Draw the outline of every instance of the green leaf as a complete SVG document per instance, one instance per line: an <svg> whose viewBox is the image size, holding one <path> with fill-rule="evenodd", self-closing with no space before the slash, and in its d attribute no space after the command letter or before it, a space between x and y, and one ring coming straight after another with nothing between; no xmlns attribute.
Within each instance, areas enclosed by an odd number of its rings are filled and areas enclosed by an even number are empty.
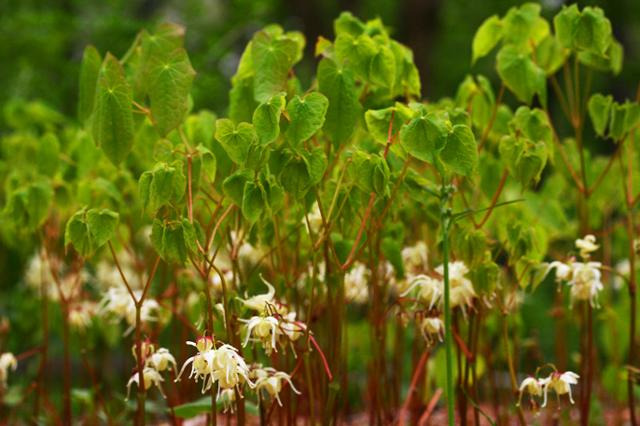
<svg viewBox="0 0 640 426"><path fill-rule="evenodd" d="M447 136L448 132L444 123L434 115L427 115L415 118L402 128L400 132L400 139L404 147L410 155L422 161L433 163L438 152L443 149L447 141Z"/></svg>
<svg viewBox="0 0 640 426"><path fill-rule="evenodd" d="M241 208L244 218L251 223L255 223L260 217L264 210L265 204L262 188L253 181L247 181L244 188Z"/></svg>
<svg viewBox="0 0 640 426"><path fill-rule="evenodd" d="M93 111L96 92L96 86L102 61L100 54L94 46L90 45L84 49L79 78L79 90L78 117L81 122L85 122L91 115Z"/></svg>
<svg viewBox="0 0 640 426"><path fill-rule="evenodd" d="M363 191L367 193L374 192L379 195L383 195L387 193L390 176L390 170L384 158L378 155L368 153L358 150L353 153L353 157L352 178L355 185Z"/></svg>
<svg viewBox="0 0 640 426"><path fill-rule="evenodd" d="M58 168L60 152L60 145L57 137L52 133L48 133L39 140L36 155L36 161L38 172L49 177L53 176Z"/></svg>
<svg viewBox="0 0 640 426"><path fill-rule="evenodd" d="M557 40L557 38L550 35L545 38L537 47L534 52L536 64L542 68L547 76L553 75L564 63L567 57L568 53L560 44Z"/></svg>
<svg viewBox="0 0 640 426"><path fill-rule="evenodd" d="M389 46L382 45L378 47L378 51L371 60L369 74L371 82L385 88L392 88L395 82L396 76L396 60L393 52Z"/></svg>
<svg viewBox="0 0 640 426"><path fill-rule="evenodd" d="M327 167L327 159L324 150L320 148L315 148L310 153L306 152L303 156L303 160L305 161L307 168L308 176L309 176L311 185L315 185L320 183Z"/></svg>
<svg viewBox="0 0 640 426"><path fill-rule="evenodd" d="M139 180L139 194L145 209L148 209L151 213L155 213L160 207L180 200L184 194L186 182L181 162L177 162L170 164L162 162L155 165L152 170L143 172Z"/></svg>
<svg viewBox="0 0 640 426"><path fill-rule="evenodd" d="M310 187L312 183L308 170L307 163L301 158L292 157L287 163L281 174L280 178L283 188L295 198L299 199L303 197Z"/></svg>
<svg viewBox="0 0 640 426"><path fill-rule="evenodd" d="M107 209L96 210L98 209L92 209L87 211L86 215L88 228L94 249L97 249L105 244L114 236L119 217L118 213L112 211Z"/></svg>
<svg viewBox="0 0 640 426"><path fill-rule="evenodd" d="M609 118L613 99L611 95L605 96L601 94L595 94L588 100L588 111L595 131L598 135L603 136L605 132Z"/></svg>
<svg viewBox="0 0 640 426"><path fill-rule="evenodd" d="M361 34L365 31L365 26L363 22L357 18L353 16L352 12L345 11L340 14L338 18L334 20L334 31L337 36L344 34L348 34L353 36L357 36Z"/></svg>
<svg viewBox="0 0 640 426"><path fill-rule="evenodd" d="M413 53L409 48L394 40L390 40L389 46L394 55L396 63L396 79L392 96L404 96L408 98L413 95L419 98L421 94L421 83L418 70L414 62Z"/></svg>
<svg viewBox="0 0 640 426"><path fill-rule="evenodd" d="M298 44L295 40L284 35L274 36L269 34L265 31L260 31L253 37L251 50L254 75L254 97L256 101L261 102L266 101L273 96L281 92L286 92L286 88L287 79L290 68L294 65L298 50Z"/></svg>
<svg viewBox="0 0 640 426"><path fill-rule="evenodd" d="M280 117L285 105L285 98L281 93L260 104L256 109L253 114L252 122L259 140L262 145L265 145L273 141L278 137L280 130Z"/></svg>
<svg viewBox="0 0 640 426"><path fill-rule="evenodd" d="M95 141L112 163L116 165L126 158L132 148L134 135L133 129L132 102L131 88L125 79L123 70L119 62L115 57L108 53L103 62L99 73L96 90L95 106L93 118L93 136Z"/></svg>
<svg viewBox="0 0 640 426"><path fill-rule="evenodd" d="M476 168L478 163L477 145L473 133L468 126L458 124L453 127L452 131L448 135L446 144L440 155L441 160L454 172L465 176L471 175Z"/></svg>
<svg viewBox="0 0 640 426"><path fill-rule="evenodd" d="M640 105L637 103L628 101L623 104L614 103L611 109L611 115L609 129L609 136L616 141L621 141L633 127L640 123Z"/></svg>
<svg viewBox="0 0 640 426"><path fill-rule="evenodd" d="M501 20L497 15L493 15L484 21L477 30L472 43L472 63L475 63L476 60L488 54L498 43L502 39L503 33L502 29L503 25Z"/></svg>
<svg viewBox="0 0 640 426"><path fill-rule="evenodd" d="M499 52L497 56L497 70L506 87L510 89L520 101L530 104L534 95L537 94L542 104L546 105L546 77L544 71L534 63L528 55L513 45L505 45Z"/></svg>
<svg viewBox="0 0 640 426"><path fill-rule="evenodd" d="M318 130L322 128L329 103L327 99L323 94L316 92L312 92L302 97L296 96L287 104L287 110L290 120L290 124L286 131L286 137L291 142L294 147L307 140L313 136Z"/></svg>
<svg viewBox="0 0 640 426"><path fill-rule="evenodd" d="M376 141L386 145L389 134L389 127L391 123L391 117L393 117L392 133L397 133L402 126L404 122L411 118L412 113L403 104L396 104L396 106L378 110L368 110L365 114L365 121L369 132Z"/></svg>
<svg viewBox="0 0 640 426"><path fill-rule="evenodd" d="M575 38L574 36L576 24L580 17L580 13L576 4L572 4L570 7L563 6L562 10L554 16L554 27L556 36L560 44L565 47L571 49L575 47Z"/></svg>
<svg viewBox="0 0 640 426"><path fill-rule="evenodd" d="M342 34L337 37L334 44L336 56L340 63L353 70L356 76L362 80L368 81L370 77L370 72L373 58L378 53L378 49L372 38L365 34L354 37L348 34Z"/></svg>
<svg viewBox="0 0 640 426"><path fill-rule="evenodd" d="M9 193L7 202L3 210L3 219L9 223L13 224L17 231L28 230L32 231L41 226L48 217L49 211L53 198L53 190L50 184L44 181L37 181L16 189Z"/></svg>
<svg viewBox="0 0 640 426"><path fill-rule="evenodd" d="M529 44L536 44L549 34L549 26L545 19L540 18L540 12L541 8L540 4L534 3L526 3L517 7L513 7L508 11L503 20L503 31L505 43L516 44L520 49L527 48Z"/></svg>
<svg viewBox="0 0 640 426"><path fill-rule="evenodd" d="M240 123L236 127L230 119L218 119L216 122L216 129L215 136L231 160L240 166L246 162L250 147L257 138L253 126L248 123Z"/></svg>
<svg viewBox="0 0 640 426"><path fill-rule="evenodd" d="M151 104L151 113L159 132L162 137L179 126L183 121L189 106L188 99L195 73L192 67L187 54L183 48L178 48L169 53L165 53L151 58L149 66L149 96Z"/></svg>
<svg viewBox="0 0 640 426"><path fill-rule="evenodd" d="M233 200L234 203L239 206L242 206L245 183L251 179L252 175L250 171L244 169L240 169L231 175L226 178L223 182L223 190L226 195Z"/></svg>
<svg viewBox="0 0 640 426"><path fill-rule="evenodd" d="M333 60L325 58L320 61L318 68L318 79L319 91L327 97L329 103L323 128L335 146L345 143L352 136L361 115L361 106L358 99L358 95L353 74L348 68L339 68Z"/></svg>
<svg viewBox="0 0 640 426"><path fill-rule="evenodd" d="M612 41L612 31L610 22L605 16L601 8L585 7L577 20L573 29L574 44L576 49L581 50L593 51L602 54L606 52Z"/></svg>
<svg viewBox="0 0 640 426"><path fill-rule="evenodd" d="M500 155L508 168L511 175L519 181L523 186L527 186L532 182L537 182L540 178L541 173L546 164L548 154L547 145L543 142L534 142L525 138L519 138L512 136L506 136L501 139L499 147Z"/></svg>
<svg viewBox="0 0 640 426"><path fill-rule="evenodd" d="M185 217L184 219L175 221L163 221L155 219L152 226L151 241L153 246L161 257L168 262L185 263L189 255L197 252L196 232L194 226Z"/></svg>
<svg viewBox="0 0 640 426"><path fill-rule="evenodd" d="M112 239L115 233L119 218L119 214L107 209L91 209L83 208L72 216L67 223L65 230L65 246L72 245L81 256L86 257L92 254L98 249Z"/></svg>

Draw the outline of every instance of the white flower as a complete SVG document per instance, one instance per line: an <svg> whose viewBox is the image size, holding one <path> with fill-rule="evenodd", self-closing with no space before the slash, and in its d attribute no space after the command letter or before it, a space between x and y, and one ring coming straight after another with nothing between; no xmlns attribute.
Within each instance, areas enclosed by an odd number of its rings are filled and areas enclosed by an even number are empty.
<svg viewBox="0 0 640 426"><path fill-rule="evenodd" d="M292 342L297 340L304 335L307 329L307 325L300 321L296 320L296 312L290 312L281 319L279 326L279 328L287 337Z"/></svg>
<svg viewBox="0 0 640 426"><path fill-rule="evenodd" d="M164 348L160 348L152 354L147 360L148 365L153 368L159 372L161 372L167 369L172 366L175 373L177 373L177 367L175 359L168 349Z"/></svg>
<svg viewBox="0 0 640 426"><path fill-rule="evenodd" d="M0 355L0 389L6 388L7 384L8 373L10 369L15 371L17 367L17 360L13 354L7 352Z"/></svg>
<svg viewBox="0 0 640 426"><path fill-rule="evenodd" d="M129 329L125 331L125 335L130 333L135 326L136 318L136 308L135 303L128 291L121 286L117 287L109 288L100 303L101 307L100 312L104 314L110 314L117 318L125 320L130 325ZM160 307L157 301L153 299L147 298L143 302L141 308L141 321L146 322L157 321L156 314ZM139 300L142 295L142 291L133 291L135 297Z"/></svg>
<svg viewBox="0 0 640 426"><path fill-rule="evenodd" d="M228 344L224 344L215 350L215 355L213 358L211 366L211 375L213 380L218 382L219 388L224 389L237 387L246 380L253 388L253 384L249 379L249 369L243 358L238 354L238 350L234 347Z"/></svg>
<svg viewBox="0 0 640 426"><path fill-rule="evenodd" d="M522 381L519 390L519 397L517 405L519 406L521 402L522 396L525 392L530 394L531 397L536 396L541 396L543 391L542 383L537 379L533 377L529 376Z"/></svg>
<svg viewBox="0 0 640 426"><path fill-rule="evenodd" d="M423 241L418 241L415 245L404 247L401 252L401 255L408 280L411 280L412 276L425 271L427 267L428 257L428 249L426 243Z"/></svg>
<svg viewBox="0 0 640 426"><path fill-rule="evenodd" d="M426 317L422 319L420 325L420 329L424 337L428 343L432 343L435 337L440 341L442 341L442 337L444 333L444 324L440 318L436 317Z"/></svg>
<svg viewBox="0 0 640 426"><path fill-rule="evenodd" d="M588 301L592 307L599 307L598 300L598 293L604 289L603 285L601 281L601 273L600 269L602 265L600 262L573 262L572 267L571 280L567 283L571 287L570 296L573 303L577 300Z"/></svg>
<svg viewBox="0 0 640 426"><path fill-rule="evenodd" d="M475 297L477 296L470 280L464 276L470 271L462 261L449 262L450 303L452 309L460 305L465 313L465 307L471 306ZM441 265L436 268L436 272L442 276L444 273L444 265Z"/></svg>
<svg viewBox="0 0 640 426"><path fill-rule="evenodd" d="M572 270L571 266L562 262L558 261L554 261L549 264L548 265L545 273L542 279L553 269L555 269L555 274L556 282L565 281L570 279L571 274Z"/></svg>
<svg viewBox="0 0 640 426"><path fill-rule="evenodd" d="M580 252L580 256L584 259L589 259L591 253L595 251L600 247L596 243L596 237L590 234L581 239L577 239L575 243L576 247Z"/></svg>
<svg viewBox="0 0 640 426"><path fill-rule="evenodd" d="M186 343L197 348L198 353L186 360L176 380L179 381L181 376L187 365L191 365L192 369L189 378L195 378L196 383L199 379L203 379L203 384L202 391L203 393L211 388L213 384L217 382L219 386L218 391L218 395L223 389L237 388L246 381L253 388L253 384L249 379L249 370L244 360L238 353L236 348L227 344L224 344L218 348L214 348L213 341L207 337L199 338L196 343L190 341Z"/></svg>
<svg viewBox="0 0 640 426"><path fill-rule="evenodd" d="M143 370L144 390L148 390L154 384L159 390L163 397L167 398L166 397L162 389L161 384L164 380L157 370L151 367L145 367ZM139 386L139 376L138 372L135 372L128 381L127 386L127 394L126 399L130 398L129 397L131 385L134 383Z"/></svg>
<svg viewBox="0 0 640 426"><path fill-rule="evenodd" d="M251 371L256 378L255 385L256 391L264 390L271 398L275 398L280 406L283 406L278 394L282 391L283 380L291 386L291 389L297 394L301 394L294 386L291 380L291 376L289 374L279 371L277 371L272 368L262 368Z"/></svg>
<svg viewBox="0 0 640 426"><path fill-rule="evenodd" d="M404 296L416 287L419 287L418 296L421 301L429 306L429 310L433 308L442 296L443 292L443 282L437 279L422 274L414 277L411 281L408 288L401 296Z"/></svg>
<svg viewBox="0 0 640 426"><path fill-rule="evenodd" d="M235 389L230 388L228 389L223 389L219 394L217 398L222 404L223 408L222 412L224 413L229 412L234 413L234 406L236 395Z"/></svg>
<svg viewBox="0 0 640 426"><path fill-rule="evenodd" d="M365 265L360 262L355 262L351 269L344 277L344 281L345 299L354 303L361 304L366 303L369 297L368 287L368 283L370 276L370 271Z"/></svg>
<svg viewBox="0 0 640 426"><path fill-rule="evenodd" d="M275 292L275 288L267 281L261 276L262 281L266 285L268 290L267 293L256 295L249 298L245 299L238 298L246 307L252 310L256 311L262 315L268 314L270 310L278 309L274 300Z"/></svg>
<svg viewBox="0 0 640 426"><path fill-rule="evenodd" d="M571 385L577 385L579 376L575 373L569 371L563 373L553 372L551 375L544 379L540 379L540 383L543 388L544 394L544 399L542 407L545 407L547 403L547 394L549 389L554 390L558 396L565 394L569 394L569 399L572 404L574 403L571 391Z"/></svg>
<svg viewBox="0 0 640 426"><path fill-rule="evenodd" d="M94 302L86 301L79 303L75 303L70 306L69 315L69 322L72 327L76 329L81 331L85 329L89 326L94 315L96 310L96 306Z"/></svg>
<svg viewBox="0 0 640 426"><path fill-rule="evenodd" d="M312 206L310 211L302 220L306 227L309 234L317 234L323 224L322 216L318 204L316 200ZM306 223L308 218L308 224Z"/></svg>
<svg viewBox="0 0 640 426"><path fill-rule="evenodd" d="M272 316L261 317L263 316L254 316L248 320L240 320L246 323L246 337L242 347L245 347L251 338L262 342L266 354L270 355L273 350L277 352L276 341L279 330L279 320Z"/></svg>

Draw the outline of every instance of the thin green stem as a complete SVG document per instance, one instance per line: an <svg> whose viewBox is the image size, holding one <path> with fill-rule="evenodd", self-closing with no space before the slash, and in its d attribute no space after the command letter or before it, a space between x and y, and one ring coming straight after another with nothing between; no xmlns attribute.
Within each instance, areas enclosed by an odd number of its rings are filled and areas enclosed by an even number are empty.
<svg viewBox="0 0 640 426"><path fill-rule="evenodd" d="M448 196L444 196L441 205L441 215L443 258L444 302L445 347L446 353L446 392L448 419L449 426L455 426L455 397L453 387L453 358L451 313L450 302L450 293L449 270L448 262L449 260L449 238L450 212L447 205Z"/></svg>

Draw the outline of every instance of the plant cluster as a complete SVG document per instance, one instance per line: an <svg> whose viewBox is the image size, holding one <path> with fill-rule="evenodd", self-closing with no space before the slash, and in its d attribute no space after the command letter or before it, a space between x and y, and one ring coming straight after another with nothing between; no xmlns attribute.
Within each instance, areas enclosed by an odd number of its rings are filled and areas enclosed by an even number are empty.
<svg viewBox="0 0 640 426"><path fill-rule="evenodd" d="M544 416L575 416L571 386L578 386L580 422L589 425L596 401L626 405L630 423L636 425L637 331L638 182L636 145L640 113L638 100L619 103L609 95L591 94L592 72L620 72L624 54L600 8L566 6L549 22L540 15L540 5L527 3L484 21L472 42L474 63L498 49L495 59L500 85L497 94L488 77L469 74L453 97L431 102L421 100L421 83L411 50L394 39L380 19L364 22L346 12L335 19L333 40L321 37L316 41L317 73L308 86L294 72L305 51L305 36L274 24L256 32L244 51L232 80L227 117L193 109L189 91L196 75L184 46L184 29L170 23L140 32L122 58L87 47L82 59L77 120L66 118L36 103L13 113L14 132L2 136L3 240L34 252L25 272L26 297L39 299L42 345L34 350L16 347L0 356L0 385L4 391L17 365L34 364L33 386L16 396L8 417L15 420L29 397L35 402L28 418L122 422L205 415L215 425L221 412L244 425L252 415L265 422L337 423L356 410L366 410L370 424L403 423L429 419L443 391L449 423L479 424L481 415L492 423L507 424L512 415L523 425L534 415L519 404L523 392L547 402L548 390L570 397ZM523 330L537 332L523 320L527 302L552 285L552 276L560 285L552 290L556 353L526 354L533 344L516 340ZM62 397L52 405L49 342L55 337L50 318L57 310L63 346ZM131 345L133 358L121 356L126 368L99 372L100 347L125 355ZM618 341L595 345L596 324L616 324ZM520 367L535 363L553 369L548 377L528 376L518 387ZM365 338L366 379L358 377L353 346ZM90 377L88 397L72 406L78 376ZM593 389L616 389L622 377L628 392L606 400ZM578 326L579 347L569 349L566 331ZM105 375L123 375L107 399ZM81 366L72 350L74 340L83 342ZM508 370L508 385L498 383L493 371ZM606 354L607 367L598 375L598 352ZM135 407L123 393L135 390ZM593 141L611 151L590 150ZM579 359L568 359L577 348Z"/></svg>

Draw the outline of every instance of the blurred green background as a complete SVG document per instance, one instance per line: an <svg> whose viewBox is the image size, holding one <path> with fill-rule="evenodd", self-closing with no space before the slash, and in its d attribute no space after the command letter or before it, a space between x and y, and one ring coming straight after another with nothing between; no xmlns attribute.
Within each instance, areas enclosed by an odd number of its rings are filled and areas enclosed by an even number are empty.
<svg viewBox="0 0 640 426"><path fill-rule="evenodd" d="M41 99L67 115L75 114L79 65L84 46L91 42L102 52L109 50L118 56L124 53L139 30L165 20L183 24L187 29L187 48L194 67L198 73L193 92L196 109L205 108L224 114L230 80L244 46L255 31L270 23L279 23L288 30L301 30L307 37L307 55L297 71L304 78L315 65L312 53L318 35L332 36L332 23L341 10L349 10L364 20L381 16L397 39L412 48L422 77L424 96L429 99L455 94L456 87L470 70L471 42L475 30L484 19L495 13L502 15L512 6L521 2L510 0L465 1L461 0L236 0L114 0L96 1L74 0L1 0L0 8L0 106L10 98ZM577 2L582 6L595 4L603 8L613 24L614 35L623 43L625 52L624 68L620 76L601 75L595 86L605 88L619 98L634 96L640 69L640 1L633 0ZM541 1L544 16L551 17L564 3L558 0ZM491 58L479 62L472 70L495 77ZM1 126L6 129L6 119Z"/></svg>

